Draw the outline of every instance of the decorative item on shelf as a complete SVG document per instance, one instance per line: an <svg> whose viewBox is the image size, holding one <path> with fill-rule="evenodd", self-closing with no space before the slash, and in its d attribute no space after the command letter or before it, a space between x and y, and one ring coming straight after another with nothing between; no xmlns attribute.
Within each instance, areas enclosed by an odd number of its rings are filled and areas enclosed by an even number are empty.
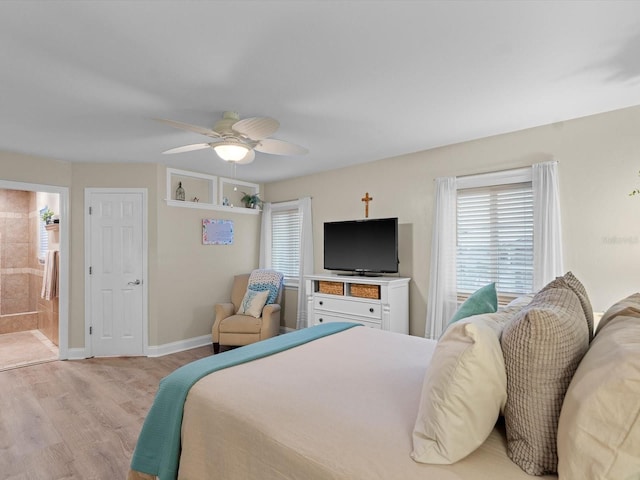
<svg viewBox="0 0 640 480"><path fill-rule="evenodd" d="M633 196L638 195L640 196L640 189L638 188L636 189L634 189L631 193L630 191L629 196ZM640 170L638 174L640 177Z"/></svg>
<svg viewBox="0 0 640 480"><path fill-rule="evenodd" d="M41 211L41 217L42 221L46 224L48 224L52 223L52 217L54 216L54 212L47 207Z"/></svg>
<svg viewBox="0 0 640 480"><path fill-rule="evenodd" d="M229 200L230 199L226 196L223 197L222 205L224 206L228 206L230 205Z"/></svg>
<svg viewBox="0 0 640 480"><path fill-rule="evenodd" d="M262 206L263 202L260 198L258 193L252 194L247 193L242 191L243 195L241 200L244 204L246 208L250 208L254 209L258 207Z"/></svg>
<svg viewBox="0 0 640 480"><path fill-rule="evenodd" d="M199 198L198 197L194 197L192 200L192 202L197 203L199 202Z"/></svg>
<svg viewBox="0 0 640 480"><path fill-rule="evenodd" d="M183 201L185 200L185 191L183 187L182 186L182 182L180 181L176 190L176 200Z"/></svg>

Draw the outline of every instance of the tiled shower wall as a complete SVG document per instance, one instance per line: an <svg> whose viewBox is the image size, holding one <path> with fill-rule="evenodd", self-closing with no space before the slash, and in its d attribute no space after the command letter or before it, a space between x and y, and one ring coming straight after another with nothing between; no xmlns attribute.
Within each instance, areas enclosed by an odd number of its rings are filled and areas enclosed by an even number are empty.
<svg viewBox="0 0 640 480"><path fill-rule="evenodd" d="M38 238L39 218L37 209L35 192L0 189L0 333L36 329L38 328L38 301L42 282L43 266L38 259Z"/></svg>

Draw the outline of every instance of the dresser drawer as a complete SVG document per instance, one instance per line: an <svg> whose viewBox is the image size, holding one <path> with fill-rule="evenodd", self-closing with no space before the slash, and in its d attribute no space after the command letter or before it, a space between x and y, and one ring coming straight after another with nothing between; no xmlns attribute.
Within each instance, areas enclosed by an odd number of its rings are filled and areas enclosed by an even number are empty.
<svg viewBox="0 0 640 480"><path fill-rule="evenodd" d="M357 301L353 299L348 300L335 298L315 297L314 302L314 306L316 310L324 310L332 312L338 312L347 315L354 315L368 317L376 319L381 319L382 315L381 303L377 302Z"/></svg>
<svg viewBox="0 0 640 480"><path fill-rule="evenodd" d="M314 316L314 325L318 325L326 323L337 322L353 322L360 323L365 326L371 328L381 329L381 324L380 322L361 320L360 319L356 320L348 318L340 317L333 315L324 314L317 311Z"/></svg>

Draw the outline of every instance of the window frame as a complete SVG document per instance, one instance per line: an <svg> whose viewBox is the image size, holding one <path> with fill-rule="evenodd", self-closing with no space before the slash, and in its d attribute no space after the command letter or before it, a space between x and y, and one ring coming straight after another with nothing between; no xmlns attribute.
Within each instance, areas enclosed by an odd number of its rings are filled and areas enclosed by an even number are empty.
<svg viewBox="0 0 640 480"><path fill-rule="evenodd" d="M48 210L48 206L44 206L42 209L38 210L38 260L40 264L44 264L49 246L49 239L48 232L46 228L46 222L42 220L42 214Z"/></svg>
<svg viewBox="0 0 640 480"><path fill-rule="evenodd" d="M458 207L457 202L460 190L481 189L505 186L513 184L522 184L527 183L532 185L533 177L531 167L493 172L457 177L456 180L456 281L456 292L457 298L460 303L470 296L471 292L462 292L458 290L458 285L457 274L459 262L458 251L458 233L457 229L458 221ZM501 293L499 291L498 302L501 306L522 295L522 293L505 292ZM531 255L533 260L534 247L532 242L531 251ZM535 203L532 206L532 212L535 216ZM535 193L532 191L532 200ZM533 289L533 282L531 286Z"/></svg>
<svg viewBox="0 0 640 480"><path fill-rule="evenodd" d="M298 234L298 256L297 261L298 271L295 276L289 275L282 272L284 275L284 279L283 283L285 287L294 288L299 288L300 254L300 241L302 233L300 203L297 199L292 201L273 203L271 205L271 242L270 263L273 269L277 269L277 267L274 263L274 253L275 249L274 234L274 217L280 212L289 212L295 211L297 216Z"/></svg>

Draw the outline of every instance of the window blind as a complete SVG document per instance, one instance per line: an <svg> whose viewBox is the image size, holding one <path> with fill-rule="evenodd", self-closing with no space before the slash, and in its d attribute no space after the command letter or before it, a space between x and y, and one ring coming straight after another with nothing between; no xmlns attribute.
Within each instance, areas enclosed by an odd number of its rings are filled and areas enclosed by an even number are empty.
<svg viewBox="0 0 640 480"><path fill-rule="evenodd" d="M496 288L500 296L507 299L531 292L533 288L533 194L531 182L526 182L457 190L457 258L456 267L458 296L464 298L489 282L496 282Z"/></svg>
<svg viewBox="0 0 640 480"><path fill-rule="evenodd" d="M285 280L297 280L299 275L300 247L300 218L298 208L293 209L281 210L274 210L272 213L272 268L283 273Z"/></svg>
<svg viewBox="0 0 640 480"><path fill-rule="evenodd" d="M44 221L42 221L41 216L47 209L47 207L45 207L39 211L39 249L38 258L42 264L44 262L47 254L48 248L48 233L46 229L46 225Z"/></svg>

